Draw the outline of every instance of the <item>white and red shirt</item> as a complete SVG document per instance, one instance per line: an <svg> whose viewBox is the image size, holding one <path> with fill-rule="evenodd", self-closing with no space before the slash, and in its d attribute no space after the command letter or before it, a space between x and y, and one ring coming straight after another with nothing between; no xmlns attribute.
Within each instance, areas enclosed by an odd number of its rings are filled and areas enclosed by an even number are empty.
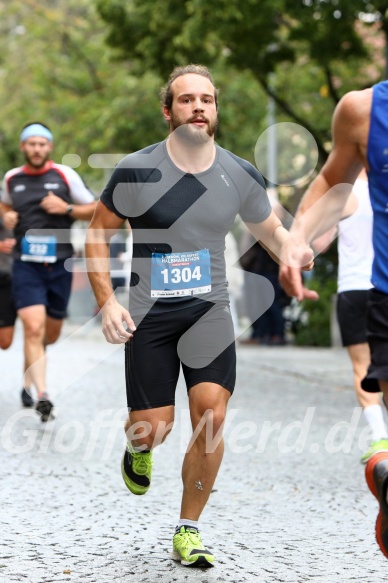
<svg viewBox="0 0 388 583"><path fill-rule="evenodd" d="M79 175L71 167L51 162L39 173L31 173L25 165L6 172L3 183L2 202L12 207L19 215L19 220L14 232L17 242L14 249L14 255L17 259L21 253L21 242L27 231L33 230L43 235L57 235L57 257L61 259L71 257L73 250L70 240L70 228L74 220L68 215L49 214L40 206L40 202L50 191L68 203L87 204L94 201L94 196L84 183Z"/></svg>

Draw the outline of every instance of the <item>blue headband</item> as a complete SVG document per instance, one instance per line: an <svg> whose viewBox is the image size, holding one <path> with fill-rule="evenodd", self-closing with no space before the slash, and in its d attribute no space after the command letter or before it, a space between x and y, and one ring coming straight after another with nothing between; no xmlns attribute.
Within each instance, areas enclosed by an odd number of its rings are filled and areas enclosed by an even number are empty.
<svg viewBox="0 0 388 583"><path fill-rule="evenodd" d="M23 142L31 137L41 137L45 138L51 142L53 141L53 136L50 130L40 124L32 124L23 129L21 133L20 140Z"/></svg>

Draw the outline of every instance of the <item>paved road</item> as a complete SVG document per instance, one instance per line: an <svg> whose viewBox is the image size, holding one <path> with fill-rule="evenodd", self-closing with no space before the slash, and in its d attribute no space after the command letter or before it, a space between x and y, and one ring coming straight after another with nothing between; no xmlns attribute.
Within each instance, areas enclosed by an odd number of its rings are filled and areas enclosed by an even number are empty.
<svg viewBox="0 0 388 583"><path fill-rule="evenodd" d="M49 349L49 379L56 406L57 419L43 427L33 411L21 410L19 403L22 351L20 329L11 350L0 354L1 445L0 582L46 583L67 581L78 583L264 582L379 583L386 577L387 563L373 538L377 504L367 488L359 458L367 436L352 392L350 364L343 349L258 348L239 347L238 386L229 408L224 462L201 522L204 539L217 556L217 567L205 572L182 567L169 559L172 533L178 517L181 491L180 469L188 434L188 412L183 382L178 389L176 425L167 442L156 451L152 487L145 497L130 496L120 477L120 461L124 442L122 426L125 415L123 349L106 344L97 326L66 325L61 342Z"/></svg>

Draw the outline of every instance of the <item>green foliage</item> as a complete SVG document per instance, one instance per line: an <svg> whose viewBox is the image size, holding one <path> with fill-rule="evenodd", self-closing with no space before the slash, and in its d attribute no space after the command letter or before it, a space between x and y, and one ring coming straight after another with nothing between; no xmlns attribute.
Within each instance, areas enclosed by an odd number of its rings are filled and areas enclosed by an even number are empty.
<svg viewBox="0 0 388 583"><path fill-rule="evenodd" d="M359 0L238 0L133 0L123 3L118 0L95 0L97 8L109 27L107 40L121 58L133 58L133 67L152 69L164 79L174 66L198 61L213 68L222 68L227 72L248 72L276 102L278 111L310 131L317 142L321 164L326 161L331 117L335 106L343 94L350 89L362 88L381 79L382 65L376 58L379 54L375 43L369 46L364 37L372 25L385 31L385 10L376 3ZM249 111L243 123L250 124ZM361 13L365 24L359 19Z"/></svg>
<svg viewBox="0 0 388 583"><path fill-rule="evenodd" d="M303 311L307 316L306 321L298 326L295 337L295 343L300 346L331 346L331 325L330 320L332 308L332 299L337 290L337 276L338 258L337 245L332 244L325 253L322 253L315 258L314 265L314 270L310 279L306 273L305 283L306 287L316 290L319 294L319 300L316 301L308 300L303 301L301 306Z"/></svg>
<svg viewBox="0 0 388 583"><path fill-rule="evenodd" d="M332 297L336 293L337 285L336 277L332 275L327 277L324 282L319 278L313 278L306 283L309 288L318 290L319 296L319 300L315 301L302 301L302 310L307 314L306 322L298 326L295 338L295 343L300 346L331 346L331 334L330 319L332 307Z"/></svg>
<svg viewBox="0 0 388 583"><path fill-rule="evenodd" d="M305 323L301 323L297 329L295 339L296 345L321 346L331 346L331 324L330 320L332 307L332 299L337 290L337 275L338 259L337 244L332 244L325 252L315 257L314 268L311 279L305 273L305 284L308 288L317 290L320 296L318 301L304 300L301 305L302 310L307 316Z"/></svg>
<svg viewBox="0 0 388 583"><path fill-rule="evenodd" d="M159 89L174 65L200 61L210 66L221 90L219 144L254 162L255 143L267 126L267 93L274 94L277 121L295 121L310 131L315 138L323 161L330 145L330 121L334 106L340 95L350 89L373 83L381 77L382 61L376 60L384 51L369 40L381 39L378 26L386 30L383 7L363 0L320 1L315 0L131 0L124 2L118 0L0 0L0 105L2 116L0 131L0 174L22 162L18 141L20 129L27 121L39 119L51 126L55 137L54 158L59 162L68 154L77 154L81 160L79 171L98 192L111 168L98 170L88 164L90 154L101 153L126 154L162 139L168 131L159 109ZM360 10L376 18L376 24L353 26ZM336 14L341 6L341 18Z"/></svg>
<svg viewBox="0 0 388 583"><path fill-rule="evenodd" d="M21 127L31 120L40 120L50 126L54 135L54 159L60 163L67 154L76 154L82 159L78 170L88 183L98 193L111 169L92 169L88 162L90 154L101 153L128 154L164 137L167 130L160 114L158 95L161 80L152 72L135 76L130 73L130 64L114 61L112 51L104 45L105 25L89 0L45 1L31 0L23 2L17 0L9 6L0 3L0 53L2 57L0 68L0 105L2 113L2 123L0 129L0 173L23 162L19 149L19 138Z"/></svg>

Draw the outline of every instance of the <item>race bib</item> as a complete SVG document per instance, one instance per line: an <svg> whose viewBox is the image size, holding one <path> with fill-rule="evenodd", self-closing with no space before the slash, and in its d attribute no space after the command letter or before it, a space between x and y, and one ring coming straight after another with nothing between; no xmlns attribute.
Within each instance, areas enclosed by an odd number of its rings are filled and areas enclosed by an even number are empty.
<svg viewBox="0 0 388 583"><path fill-rule="evenodd" d="M56 246L57 242L55 237L51 236L28 236L23 237L21 243L21 260L25 261L45 263L53 263L57 261L56 250Z"/></svg>
<svg viewBox="0 0 388 583"><path fill-rule="evenodd" d="M168 297L179 297L207 293L211 291L210 255L208 248L200 251L167 254L161 253L153 253L151 261L151 297L155 298Z"/></svg>

